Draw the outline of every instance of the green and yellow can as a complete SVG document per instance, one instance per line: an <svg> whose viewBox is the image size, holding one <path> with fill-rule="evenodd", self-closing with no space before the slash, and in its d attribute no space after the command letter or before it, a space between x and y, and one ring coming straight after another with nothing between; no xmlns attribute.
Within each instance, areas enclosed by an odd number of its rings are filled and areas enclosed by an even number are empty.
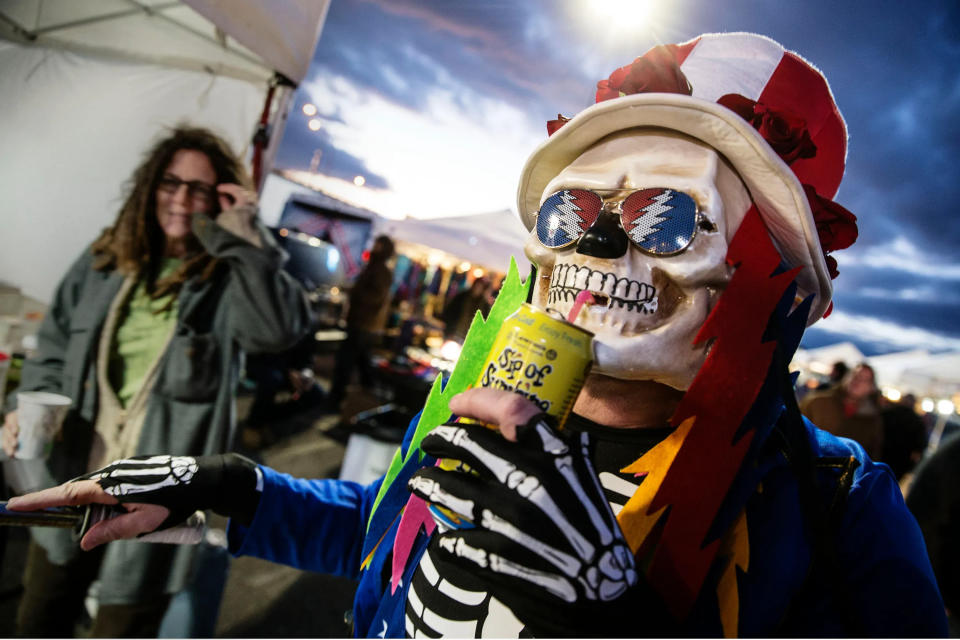
<svg viewBox="0 0 960 640"><path fill-rule="evenodd" d="M507 317L497 335L474 387L487 387L514 392L528 399L553 418L561 429L576 401L592 365L592 333L525 302L517 311ZM442 528L472 528L472 524L462 516L438 505L429 505L434 518ZM439 462L441 469L469 471L466 465L456 460L444 459Z"/></svg>

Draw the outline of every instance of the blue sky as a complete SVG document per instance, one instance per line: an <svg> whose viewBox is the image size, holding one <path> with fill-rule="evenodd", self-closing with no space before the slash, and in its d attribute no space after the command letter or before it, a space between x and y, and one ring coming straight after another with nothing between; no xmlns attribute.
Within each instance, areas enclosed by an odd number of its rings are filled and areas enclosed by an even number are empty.
<svg viewBox="0 0 960 640"><path fill-rule="evenodd" d="M898 0L809 0L802 2L745 0L386 0L332 0L310 73L297 91L296 102L277 160L278 168L308 169L317 149L323 190L392 217L437 217L515 208L516 183L526 155L546 137L545 122L560 113L571 116L592 103L596 82L656 44L684 41L703 32L744 30L766 34L807 58L825 73L847 123L850 138L846 176L836 199L859 217L860 239L852 248L836 254L841 274L835 282L835 313L808 330L802 346L815 347L850 339L867 355L910 349L960 350L960 225L955 212L960 206L960 4L950 0L909 3ZM319 105L322 128L311 132L298 106L307 100ZM358 174L367 180L362 188L352 184Z"/></svg>

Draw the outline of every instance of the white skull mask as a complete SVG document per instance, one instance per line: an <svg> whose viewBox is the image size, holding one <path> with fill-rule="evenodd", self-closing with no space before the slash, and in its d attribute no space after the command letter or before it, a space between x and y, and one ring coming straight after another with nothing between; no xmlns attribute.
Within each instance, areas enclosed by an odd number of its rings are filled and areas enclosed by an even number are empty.
<svg viewBox="0 0 960 640"><path fill-rule="evenodd" d="M712 147L681 134L655 129L632 129L609 136L590 147L548 183L540 202L564 188L593 190L665 188L691 195L702 215L693 240L683 252L669 256L648 255L629 242L613 214L604 211L578 242L562 249L549 249L539 242L535 227L525 247L526 254L540 268L533 299L535 306L555 310L567 317L580 290L592 291L597 301L583 305L574 322L594 333L595 372L622 379L656 381L681 390L687 389L704 361L709 345L693 346L694 338L733 272L725 263L728 243L751 203L746 187L726 161Z"/></svg>

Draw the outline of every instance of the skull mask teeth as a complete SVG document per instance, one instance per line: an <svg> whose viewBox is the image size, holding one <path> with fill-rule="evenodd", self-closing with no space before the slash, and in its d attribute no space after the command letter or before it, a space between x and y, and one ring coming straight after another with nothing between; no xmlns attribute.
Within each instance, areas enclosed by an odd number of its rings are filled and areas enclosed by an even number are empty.
<svg viewBox="0 0 960 640"><path fill-rule="evenodd" d="M559 303L573 303L579 292L587 290L594 294L594 304L604 306L609 309L621 308L647 315L656 313L658 305L657 289L651 284L620 277L611 272L604 272L571 264L554 265L548 292L548 304L554 307Z"/></svg>

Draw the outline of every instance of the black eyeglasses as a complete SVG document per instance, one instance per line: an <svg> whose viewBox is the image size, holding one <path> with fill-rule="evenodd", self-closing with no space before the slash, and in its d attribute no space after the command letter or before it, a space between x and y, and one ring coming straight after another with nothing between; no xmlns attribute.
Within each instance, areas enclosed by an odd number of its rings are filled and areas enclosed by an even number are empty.
<svg viewBox="0 0 960 640"><path fill-rule="evenodd" d="M565 247L577 242L596 221L604 210L620 215L620 225L633 244L646 253L661 256L675 255L685 250L691 243L701 222L701 215L694 199L688 194L670 188L648 188L639 190L627 189L608 190L615 194L626 193L625 197L604 199L598 192L582 189L559 190L544 201L537 215L536 228L538 240L547 248L556 249Z"/></svg>
<svg viewBox="0 0 960 640"><path fill-rule="evenodd" d="M191 200L205 204L212 204L216 199L216 190L214 186L201 181L185 181L172 174L164 174L161 178L158 184L158 189L166 193L171 194L176 193L179 189L181 185L186 185L188 196Z"/></svg>

